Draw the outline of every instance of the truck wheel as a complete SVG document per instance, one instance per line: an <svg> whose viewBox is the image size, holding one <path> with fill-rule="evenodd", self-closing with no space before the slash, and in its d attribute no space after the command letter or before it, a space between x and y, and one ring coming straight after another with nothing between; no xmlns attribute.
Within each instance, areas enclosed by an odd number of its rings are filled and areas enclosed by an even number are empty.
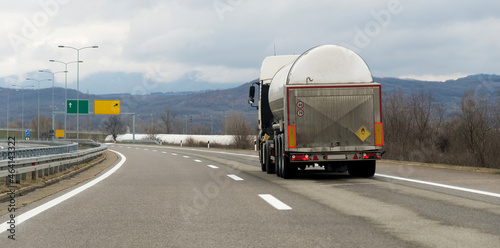
<svg viewBox="0 0 500 248"><path fill-rule="evenodd" d="M348 170L349 174L353 177L358 177L369 178L374 176L376 169L376 162L375 160L372 160L368 161L362 161L348 165Z"/></svg>
<svg viewBox="0 0 500 248"><path fill-rule="evenodd" d="M283 166L283 171L282 175L284 179L289 179L296 178L298 173L298 167L296 164L290 163L289 158L283 157L283 161L282 168Z"/></svg>
<svg viewBox="0 0 500 248"><path fill-rule="evenodd" d="M263 156L265 156L266 147L265 143L261 145L264 146L262 147L264 148L259 151L259 158L261 165L261 169L264 173L266 170L266 166L265 157L263 160Z"/></svg>
<svg viewBox="0 0 500 248"><path fill-rule="evenodd" d="M266 171L266 168L265 159L263 158L265 154L265 143L263 143L260 145L259 154L259 161L261 164L261 169L262 171Z"/></svg>
<svg viewBox="0 0 500 248"><path fill-rule="evenodd" d="M290 162L289 158L285 157L281 151L280 156L281 160L280 164L281 168L281 177L285 179L297 178L298 169L298 166L295 164ZM283 135L281 135L280 138L281 148L283 152L285 145L283 141Z"/></svg>
<svg viewBox="0 0 500 248"><path fill-rule="evenodd" d="M264 152L264 158L267 174L271 174L275 173L275 164L271 163L271 159L270 158L271 154L271 150L270 146L271 142L270 141L266 141Z"/></svg>

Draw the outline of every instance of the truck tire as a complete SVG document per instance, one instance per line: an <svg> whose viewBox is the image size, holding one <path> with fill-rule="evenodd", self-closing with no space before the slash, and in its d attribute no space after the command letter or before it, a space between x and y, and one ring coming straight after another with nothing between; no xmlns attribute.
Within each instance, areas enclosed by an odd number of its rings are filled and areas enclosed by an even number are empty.
<svg viewBox="0 0 500 248"><path fill-rule="evenodd" d="M285 179L292 179L297 177L298 171L298 167L296 164L290 163L289 158L285 157L282 156L283 161L282 166L283 169L282 176Z"/></svg>
<svg viewBox="0 0 500 248"><path fill-rule="evenodd" d="M297 176L298 171L298 167L296 164L290 163L290 162L289 158L284 156L283 152L280 152L280 157L281 177L285 179L289 179L296 178ZM284 151L284 148L285 144L283 141L283 135L284 134L280 135L280 147L281 151Z"/></svg>
<svg viewBox="0 0 500 248"><path fill-rule="evenodd" d="M352 177L356 177L369 178L374 176L376 169L376 161L374 160L371 160L367 161L361 161L351 164L348 165L348 172Z"/></svg>
<svg viewBox="0 0 500 248"><path fill-rule="evenodd" d="M270 155L271 157L271 149L270 144L273 142L271 141L266 141L264 151L264 156L263 158L265 162L266 170L267 174L271 174L275 173L275 164L271 162Z"/></svg>
<svg viewBox="0 0 500 248"><path fill-rule="evenodd" d="M259 152L259 160L261 164L261 170L265 173L267 168L265 160L266 154L266 147L265 143L263 143L261 148Z"/></svg>

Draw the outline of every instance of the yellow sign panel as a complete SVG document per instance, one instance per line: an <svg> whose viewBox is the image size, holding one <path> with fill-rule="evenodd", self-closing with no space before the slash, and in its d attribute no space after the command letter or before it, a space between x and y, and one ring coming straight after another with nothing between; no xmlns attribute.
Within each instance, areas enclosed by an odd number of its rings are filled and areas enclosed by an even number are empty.
<svg viewBox="0 0 500 248"><path fill-rule="evenodd" d="M118 100L94 100L94 114L113 115L120 115L120 101Z"/></svg>
<svg viewBox="0 0 500 248"><path fill-rule="evenodd" d="M367 128L363 126L355 133L358 138L363 142L372 134L367 130Z"/></svg>
<svg viewBox="0 0 500 248"><path fill-rule="evenodd" d="M56 130L55 133L55 137L59 138L63 138L65 135L65 134L64 130Z"/></svg>

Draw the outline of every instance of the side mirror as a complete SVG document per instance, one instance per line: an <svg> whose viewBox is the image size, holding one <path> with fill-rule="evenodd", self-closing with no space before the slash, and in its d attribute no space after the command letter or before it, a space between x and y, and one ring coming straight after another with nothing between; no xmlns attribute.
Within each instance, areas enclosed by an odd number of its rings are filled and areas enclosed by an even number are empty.
<svg viewBox="0 0 500 248"><path fill-rule="evenodd" d="M250 85L249 92L249 98L248 102L251 106L254 102L255 92L255 87L253 84L251 87Z"/></svg>

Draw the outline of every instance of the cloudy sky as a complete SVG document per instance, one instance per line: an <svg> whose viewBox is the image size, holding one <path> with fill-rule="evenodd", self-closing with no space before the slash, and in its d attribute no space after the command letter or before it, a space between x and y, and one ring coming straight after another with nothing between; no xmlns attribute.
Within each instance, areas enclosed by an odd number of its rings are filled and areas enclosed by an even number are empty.
<svg viewBox="0 0 500 248"><path fill-rule="evenodd" d="M67 62L76 61L76 50L57 47L63 45L77 48L98 45L97 49L80 50L80 74L81 90L97 93L125 93L162 91L167 85L182 82L193 91L206 85L222 88L226 85L244 83L258 78L260 65L264 57L276 54L299 54L314 46L325 44L338 44L352 49L363 57L376 77L397 77L436 80L445 80L478 73L500 74L500 2L491 0L480 1L380 0L191 0L24 0L20 1L4 1L0 10L0 68L1 88L16 82L26 84L25 77L50 78L50 74L37 73L38 69L48 69L55 72L64 70L64 64L47 62L51 59ZM76 88L76 63L68 65L68 87ZM64 87L64 73L56 73L56 86ZM43 87L52 86L42 82Z"/></svg>

